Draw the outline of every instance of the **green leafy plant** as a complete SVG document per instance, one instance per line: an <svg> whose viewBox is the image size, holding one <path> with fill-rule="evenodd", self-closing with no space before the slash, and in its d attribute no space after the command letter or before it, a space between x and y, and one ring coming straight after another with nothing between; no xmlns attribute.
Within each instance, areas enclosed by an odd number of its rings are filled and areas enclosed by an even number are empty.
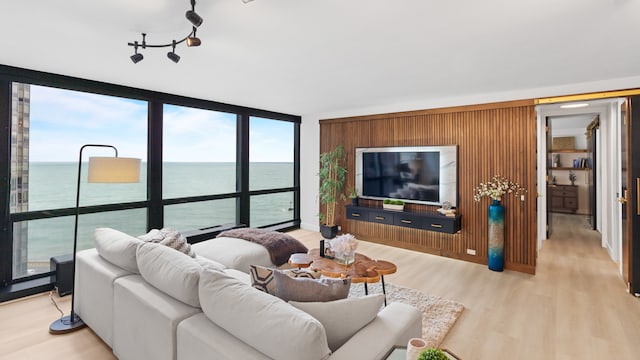
<svg viewBox="0 0 640 360"><path fill-rule="evenodd" d="M383 204L396 205L405 205L405 202L401 200L391 199L385 199L384 201L383 199Z"/></svg>
<svg viewBox="0 0 640 360"><path fill-rule="evenodd" d="M439 349L433 348L428 348L430 349L423 350L420 354L417 360L447 360L449 359L443 351Z"/></svg>
<svg viewBox="0 0 640 360"><path fill-rule="evenodd" d="M357 188L353 187L351 187L350 189L349 187L348 194L349 198L354 199L354 198L358 198L358 193Z"/></svg>
<svg viewBox="0 0 640 360"><path fill-rule="evenodd" d="M327 226L335 226L335 207L338 201L346 199L343 191L347 170L344 165L346 154L343 145L338 145L333 151L325 152L320 155L320 164L319 177L320 181L319 194L321 204L325 205L326 210L321 217Z"/></svg>
<svg viewBox="0 0 640 360"><path fill-rule="evenodd" d="M569 179L572 184L576 181L577 178L576 174L572 171L570 171L569 174Z"/></svg>

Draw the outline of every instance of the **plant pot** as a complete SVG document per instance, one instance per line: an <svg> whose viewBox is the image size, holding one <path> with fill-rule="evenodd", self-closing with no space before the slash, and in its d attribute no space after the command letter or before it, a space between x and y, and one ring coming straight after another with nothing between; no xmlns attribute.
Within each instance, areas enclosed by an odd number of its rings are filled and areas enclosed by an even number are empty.
<svg viewBox="0 0 640 360"><path fill-rule="evenodd" d="M359 198L355 197L357 198L351 198L352 207L353 206L359 206Z"/></svg>
<svg viewBox="0 0 640 360"><path fill-rule="evenodd" d="M338 232L338 225L330 226L328 226L324 224L323 223L320 227L320 232L324 239L331 239L335 238Z"/></svg>

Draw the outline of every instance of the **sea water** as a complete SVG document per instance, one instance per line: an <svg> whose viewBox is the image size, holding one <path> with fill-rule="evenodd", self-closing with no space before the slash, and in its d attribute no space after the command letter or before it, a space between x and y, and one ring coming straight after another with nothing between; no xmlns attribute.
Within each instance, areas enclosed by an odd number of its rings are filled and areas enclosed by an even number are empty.
<svg viewBox="0 0 640 360"><path fill-rule="evenodd" d="M236 192L236 163L206 163L163 163L163 198L168 199L193 196L225 194ZM74 163L50 162L33 162L29 164L28 189L28 208L21 211L39 211L75 207L78 164ZM73 248L74 215L16 223L14 227L14 237L19 237L26 247L29 262L48 261L50 257L70 253ZM223 224L236 222L236 199L216 200L164 206L164 225L184 232ZM80 215L78 234L78 249L93 247L93 230L97 227L105 226L114 228L135 236L146 232L147 208ZM83 165L80 189L80 206L142 201L147 200L147 183L146 164L142 163L140 182L131 184L90 184L86 182L86 164ZM251 226L256 227L286 221L293 219L293 192L254 196L251 199ZM250 190L260 190L293 186L293 163L250 163Z"/></svg>

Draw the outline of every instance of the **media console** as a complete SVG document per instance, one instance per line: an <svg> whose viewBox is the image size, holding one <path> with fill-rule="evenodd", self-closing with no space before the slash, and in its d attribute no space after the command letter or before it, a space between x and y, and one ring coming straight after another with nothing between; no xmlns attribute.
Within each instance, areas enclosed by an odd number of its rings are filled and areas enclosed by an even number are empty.
<svg viewBox="0 0 640 360"><path fill-rule="evenodd" d="M455 217L449 217L436 213L423 213L404 211L384 210L383 208L346 205L346 215L347 219L405 227L453 234L457 232L461 229L461 217L458 213Z"/></svg>

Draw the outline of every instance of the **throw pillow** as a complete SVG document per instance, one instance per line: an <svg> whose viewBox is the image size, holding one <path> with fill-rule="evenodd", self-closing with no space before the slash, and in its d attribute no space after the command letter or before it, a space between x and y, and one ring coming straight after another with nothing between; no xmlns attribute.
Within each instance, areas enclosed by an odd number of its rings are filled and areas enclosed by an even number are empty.
<svg viewBox="0 0 640 360"><path fill-rule="evenodd" d="M278 270L274 270L275 290L275 295L285 301L316 302L324 302L347 298L351 283L351 278L342 279L332 278L311 279L307 278L293 278Z"/></svg>
<svg viewBox="0 0 640 360"><path fill-rule="evenodd" d="M275 296L275 283L273 275L274 269L255 265L250 265L250 269L251 285L255 288ZM280 270L291 277L298 278L296 277L305 278L318 279L322 276L320 272L306 269L286 269L288 270Z"/></svg>
<svg viewBox="0 0 640 360"><path fill-rule="evenodd" d="M131 272L135 273L139 273L138 266L136 260L136 251L137 247L142 241L125 233L109 228L96 228L94 232L94 239L97 252L103 258L111 263Z"/></svg>
<svg viewBox="0 0 640 360"><path fill-rule="evenodd" d="M165 293L189 305L196 307L200 307L200 303L198 293L198 286L200 275L204 268L194 259L182 253L173 250L168 247L158 244L147 242L139 245L136 254L138 267L143 278L150 284Z"/></svg>
<svg viewBox="0 0 640 360"><path fill-rule="evenodd" d="M239 339L272 359L285 360L314 359L326 359L330 354L324 327L315 318L275 297L259 291L244 283L223 273L208 270L204 270L201 275L199 286L199 293L202 309L205 315L214 323Z"/></svg>
<svg viewBox="0 0 640 360"><path fill-rule="evenodd" d="M288 303L293 306L307 313L317 319L324 326L327 337L329 348L333 351L335 351L351 338L357 332L372 321L376 317L382 306L384 301L384 294L376 294L362 297L344 299L328 302L298 302L292 301Z"/></svg>
<svg viewBox="0 0 640 360"><path fill-rule="evenodd" d="M177 250L194 258L195 254L191 248L191 246L183 235L175 229L171 228L164 228L162 229L153 229L146 234L139 236L138 238L146 242L158 243Z"/></svg>

